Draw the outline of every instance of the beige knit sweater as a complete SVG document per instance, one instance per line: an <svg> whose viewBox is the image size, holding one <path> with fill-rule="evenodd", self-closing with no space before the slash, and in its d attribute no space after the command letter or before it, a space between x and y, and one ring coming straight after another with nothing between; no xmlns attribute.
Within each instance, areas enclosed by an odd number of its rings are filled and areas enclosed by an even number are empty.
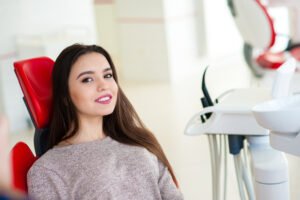
<svg viewBox="0 0 300 200"><path fill-rule="evenodd" d="M107 137L102 140L60 147L54 147L36 161L27 174L29 195L35 199L40 200L56 200L58 199L69 200L73 199L80 200L88 199L119 200L182 200L183 197L181 193L176 187L167 168L158 160L156 156L148 151L144 148L127 145L118 142L109 137Z"/></svg>

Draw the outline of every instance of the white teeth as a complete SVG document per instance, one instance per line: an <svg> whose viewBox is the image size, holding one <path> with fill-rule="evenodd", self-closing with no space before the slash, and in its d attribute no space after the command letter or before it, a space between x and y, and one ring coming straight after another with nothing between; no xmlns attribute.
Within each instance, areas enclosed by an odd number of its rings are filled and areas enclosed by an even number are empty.
<svg viewBox="0 0 300 200"><path fill-rule="evenodd" d="M110 97L105 97L103 98L102 98L98 101L106 101L110 99Z"/></svg>

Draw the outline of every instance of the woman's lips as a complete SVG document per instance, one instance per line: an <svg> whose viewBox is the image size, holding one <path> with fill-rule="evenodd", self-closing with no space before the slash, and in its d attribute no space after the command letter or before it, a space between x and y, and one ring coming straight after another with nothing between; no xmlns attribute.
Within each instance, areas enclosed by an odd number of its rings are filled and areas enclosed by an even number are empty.
<svg viewBox="0 0 300 200"><path fill-rule="evenodd" d="M96 103L105 104L109 104L112 100L112 95L108 94L101 96L95 100Z"/></svg>

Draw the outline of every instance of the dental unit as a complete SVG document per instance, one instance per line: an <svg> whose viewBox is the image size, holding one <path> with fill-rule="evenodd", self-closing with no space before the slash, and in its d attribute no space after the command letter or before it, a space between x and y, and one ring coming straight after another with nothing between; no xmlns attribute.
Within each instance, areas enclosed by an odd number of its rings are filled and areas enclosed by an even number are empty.
<svg viewBox="0 0 300 200"><path fill-rule="evenodd" d="M275 79L272 90L267 88L253 88L237 89L226 93L221 99L217 99L216 104L211 100L205 85L205 76L208 68L204 71L202 83L202 88L204 96L201 100L203 106L203 110L195 114L189 121L185 129L185 134L191 136L207 135L209 143L212 172L212 192L213 200L226 199L227 180L227 144L231 155L233 155L237 181L239 189L240 196L242 200L246 199L255 200L289 200L289 176L287 159L282 151L288 152L296 155L300 155L300 148L296 148L300 141L300 136L297 135L300 130L300 123L297 122L298 116L300 117L300 95L296 95L288 98L289 84L296 67L296 60L292 58L286 62L277 70ZM221 187L221 174L224 174L223 190Z"/></svg>

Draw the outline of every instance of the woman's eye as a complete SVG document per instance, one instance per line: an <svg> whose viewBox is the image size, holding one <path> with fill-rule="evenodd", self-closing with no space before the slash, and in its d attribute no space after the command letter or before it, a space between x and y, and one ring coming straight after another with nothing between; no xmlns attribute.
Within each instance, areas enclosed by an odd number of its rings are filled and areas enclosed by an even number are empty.
<svg viewBox="0 0 300 200"><path fill-rule="evenodd" d="M81 81L84 83L90 82L94 79L91 78L86 78Z"/></svg>
<svg viewBox="0 0 300 200"><path fill-rule="evenodd" d="M103 77L106 78L112 78L114 76L111 74L107 74Z"/></svg>

